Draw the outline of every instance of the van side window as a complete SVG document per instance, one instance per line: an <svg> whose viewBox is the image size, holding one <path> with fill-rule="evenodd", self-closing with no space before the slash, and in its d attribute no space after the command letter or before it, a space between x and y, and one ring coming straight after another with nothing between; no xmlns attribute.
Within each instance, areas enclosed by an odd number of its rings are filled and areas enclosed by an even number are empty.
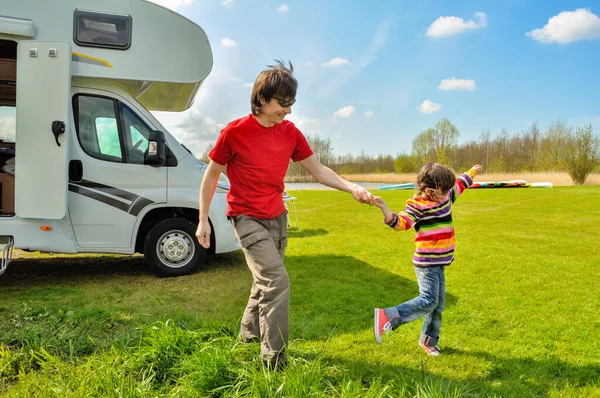
<svg viewBox="0 0 600 398"><path fill-rule="evenodd" d="M119 104L123 122L123 133L124 145L127 155L128 163L144 164L144 156L148 146L148 138L150 134L150 129L139 117L128 108L122 104Z"/></svg>
<svg viewBox="0 0 600 398"><path fill-rule="evenodd" d="M90 156L103 160L117 162L123 162L123 157L122 148L120 143L118 126L114 100L106 98L92 96L78 95L74 99L74 113L78 138L82 149Z"/></svg>
<svg viewBox="0 0 600 398"><path fill-rule="evenodd" d="M81 46L98 47L113 49L124 50L129 48L131 44L132 28L132 17L129 15L122 15L84 10L76 9L74 12L74 42Z"/></svg>
<svg viewBox="0 0 600 398"><path fill-rule="evenodd" d="M83 150L90 156L98 159L122 163L144 164L145 156L148 146L151 129L132 109L115 99L92 95L78 94L73 97L73 111L75 119L78 139ZM170 165L176 167L176 163Z"/></svg>

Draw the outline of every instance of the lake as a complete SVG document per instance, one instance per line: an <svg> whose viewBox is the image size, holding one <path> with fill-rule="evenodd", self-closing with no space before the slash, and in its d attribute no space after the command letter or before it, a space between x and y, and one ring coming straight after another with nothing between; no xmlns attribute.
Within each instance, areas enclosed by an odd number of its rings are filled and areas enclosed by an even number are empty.
<svg viewBox="0 0 600 398"><path fill-rule="evenodd" d="M328 187L324 185L317 183L285 183L285 189L288 190L333 190L333 188ZM361 182L356 182L358 185L363 187L368 190L378 190L382 186L389 185L391 184L385 183Z"/></svg>

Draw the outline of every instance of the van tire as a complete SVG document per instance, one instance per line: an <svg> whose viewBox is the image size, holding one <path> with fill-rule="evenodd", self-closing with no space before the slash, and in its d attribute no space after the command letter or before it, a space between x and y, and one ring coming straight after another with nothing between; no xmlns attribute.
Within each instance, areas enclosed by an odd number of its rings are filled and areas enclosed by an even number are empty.
<svg viewBox="0 0 600 398"><path fill-rule="evenodd" d="M152 228L151 228L146 237L144 247L144 253L145 261L152 271L159 276L178 276L188 274L200 268L206 259L207 249L201 246L195 236L197 225L184 218L169 218L161 221Z"/></svg>

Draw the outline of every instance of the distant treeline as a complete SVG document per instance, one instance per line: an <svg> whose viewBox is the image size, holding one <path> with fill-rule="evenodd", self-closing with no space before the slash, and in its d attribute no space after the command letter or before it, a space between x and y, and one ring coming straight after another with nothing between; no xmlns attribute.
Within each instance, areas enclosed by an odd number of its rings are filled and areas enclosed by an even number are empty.
<svg viewBox="0 0 600 398"><path fill-rule="evenodd" d="M428 128L413 139L411 151L405 153L370 156L363 153L359 155L335 155L331 139L308 134L307 139L318 159L325 165L339 174L408 173L416 173L425 162L436 162L446 164L456 172L467 169L475 164L482 164L487 172L501 173L562 171L568 173L575 184L583 184L589 174L599 171L600 159L600 137L595 133L592 125L574 128L561 121L552 122L544 131L534 122L526 131L511 134L506 129L494 135L488 131L482 133L478 140L458 144L460 134L457 128L447 119L442 119L432 128ZM312 177L298 164L291 162L286 178L287 182L312 181ZM203 155L206 162L209 149Z"/></svg>

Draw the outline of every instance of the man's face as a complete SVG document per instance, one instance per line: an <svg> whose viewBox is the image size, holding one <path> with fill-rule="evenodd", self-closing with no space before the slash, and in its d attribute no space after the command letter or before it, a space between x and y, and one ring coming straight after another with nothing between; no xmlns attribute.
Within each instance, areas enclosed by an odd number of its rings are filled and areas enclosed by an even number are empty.
<svg viewBox="0 0 600 398"><path fill-rule="evenodd" d="M289 98L272 98L268 103L264 104L261 108L261 113L270 122L275 124L279 124L284 120L287 115L292 113L291 107L295 103L295 99Z"/></svg>

